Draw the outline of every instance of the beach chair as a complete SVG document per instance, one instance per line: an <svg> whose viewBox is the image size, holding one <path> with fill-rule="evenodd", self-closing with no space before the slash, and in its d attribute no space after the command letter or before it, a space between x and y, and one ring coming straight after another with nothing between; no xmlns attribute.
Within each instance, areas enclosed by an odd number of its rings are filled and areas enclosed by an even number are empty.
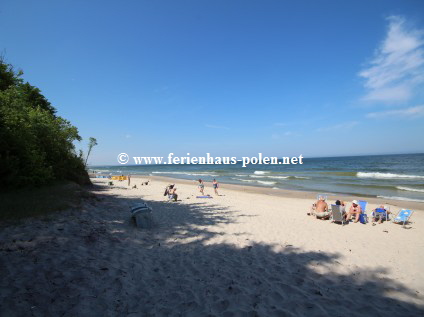
<svg viewBox="0 0 424 317"><path fill-rule="evenodd" d="M400 210L396 217L393 219L393 223L403 223L403 227L405 227L405 224L408 223L409 220L413 213L413 211L411 210L405 209L401 209L403 210Z"/></svg>
<svg viewBox="0 0 424 317"><path fill-rule="evenodd" d="M383 216L383 220L387 221L388 219L389 221L388 214L388 213L386 209L381 208L377 208L371 213L371 217L374 218L378 215L375 214L381 214L380 217Z"/></svg>
<svg viewBox="0 0 424 317"><path fill-rule="evenodd" d="M341 222L344 227L344 223L347 222L344 217L344 206L338 205L331 205L331 218L332 222Z"/></svg>
<svg viewBox="0 0 424 317"><path fill-rule="evenodd" d="M360 222L364 224L368 222L368 216L366 212L367 202L367 201L362 200L358 200L358 204L360 205L361 209L361 214L359 220Z"/></svg>

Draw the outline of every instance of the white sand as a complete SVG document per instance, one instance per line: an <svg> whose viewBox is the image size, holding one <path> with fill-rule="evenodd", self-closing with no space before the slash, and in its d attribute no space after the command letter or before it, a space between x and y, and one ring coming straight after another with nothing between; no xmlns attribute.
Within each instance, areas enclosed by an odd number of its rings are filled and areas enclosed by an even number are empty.
<svg viewBox="0 0 424 317"><path fill-rule="evenodd" d="M126 189L126 182L114 182L124 188L108 188L103 180L94 180L100 186L94 191L99 199L87 200L82 207L57 214L48 221L29 219L20 225L0 227L0 316L383 316L416 316L424 314L424 275L422 271L424 214L423 210L416 210L407 229L389 222L374 226L350 223L346 227L306 216L313 199L282 197L239 191L221 186L220 192L225 195L208 199L196 199L196 184L177 184L180 202L165 202L163 194L166 183L155 180L148 186L139 186L140 181L133 178L139 189ZM155 228L148 230L139 229L130 223L129 205L143 198L154 210ZM206 193L214 194L210 184L206 184Z"/></svg>

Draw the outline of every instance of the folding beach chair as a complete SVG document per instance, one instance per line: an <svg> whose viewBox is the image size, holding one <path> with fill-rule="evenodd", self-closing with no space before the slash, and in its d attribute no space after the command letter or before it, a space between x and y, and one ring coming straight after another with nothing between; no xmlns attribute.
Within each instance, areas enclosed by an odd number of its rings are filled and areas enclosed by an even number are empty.
<svg viewBox="0 0 424 317"><path fill-rule="evenodd" d="M385 221L389 220L388 218L388 213L386 209L381 208L377 208L371 213L371 217L374 218L376 218L378 214L379 217L383 217L383 221L384 219Z"/></svg>
<svg viewBox="0 0 424 317"><path fill-rule="evenodd" d="M400 210L396 217L393 220L394 223L403 223L403 227L405 227L405 225L409 220L413 213L413 211L407 209L403 209L401 210Z"/></svg>
<svg viewBox="0 0 424 317"><path fill-rule="evenodd" d="M344 223L347 222L344 217L344 206L338 205L331 205L332 222L341 222L344 227Z"/></svg>
<svg viewBox="0 0 424 317"><path fill-rule="evenodd" d="M359 217L360 222L364 224L368 222L368 217L366 212L367 202L368 201L358 200L358 204L359 204L361 208L361 212L360 219Z"/></svg>

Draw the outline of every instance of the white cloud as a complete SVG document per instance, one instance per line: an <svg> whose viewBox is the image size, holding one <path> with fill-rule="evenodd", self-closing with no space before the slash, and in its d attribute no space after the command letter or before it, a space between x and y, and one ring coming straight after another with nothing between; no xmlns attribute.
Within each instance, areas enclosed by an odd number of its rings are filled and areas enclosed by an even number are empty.
<svg viewBox="0 0 424 317"><path fill-rule="evenodd" d="M367 113L366 117L371 118L377 118L398 117L415 118L419 117L424 116L424 105L419 105L421 106L412 107L404 109L378 112Z"/></svg>
<svg viewBox="0 0 424 317"><path fill-rule="evenodd" d="M364 69L358 74L366 80L364 85L368 92L363 99L369 101L396 102L403 102L407 101L413 97L414 89L424 82L424 30L407 28L406 23L404 18L399 16L392 16L388 18L389 22L388 31L386 37L377 50L374 58L371 62L368 68Z"/></svg>
<svg viewBox="0 0 424 317"><path fill-rule="evenodd" d="M224 126L219 126L207 124L205 126L206 128L219 129L229 130L229 128Z"/></svg>
<svg viewBox="0 0 424 317"><path fill-rule="evenodd" d="M334 130L345 130L350 129L358 125L360 123L356 121L351 121L349 122L345 122L330 126L319 128L315 131L320 132L322 132Z"/></svg>

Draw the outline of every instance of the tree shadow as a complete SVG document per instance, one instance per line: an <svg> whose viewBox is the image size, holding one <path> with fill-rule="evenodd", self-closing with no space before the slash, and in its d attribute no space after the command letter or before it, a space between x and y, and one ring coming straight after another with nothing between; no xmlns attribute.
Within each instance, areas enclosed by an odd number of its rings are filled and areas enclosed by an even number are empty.
<svg viewBox="0 0 424 317"><path fill-rule="evenodd" d="M190 204L147 201L154 211L156 226L149 230L142 230L131 225L129 207L140 199L115 196L96 188L96 199L91 198L86 201L83 209L72 211L57 220L53 228L51 224L37 224L38 232L26 232L24 226L18 235L13 231L0 233L0 268L3 273L0 282L0 316L243 316L419 316L424 314L422 296L401 283L386 277L389 272L383 267L371 271L349 270L340 264L341 255L336 253L308 252L294 246L251 243L246 239L239 246L219 241L225 233L224 227L242 220L246 216L240 211L229 210L220 206L194 201ZM243 240L248 233L239 232L233 235Z"/></svg>

